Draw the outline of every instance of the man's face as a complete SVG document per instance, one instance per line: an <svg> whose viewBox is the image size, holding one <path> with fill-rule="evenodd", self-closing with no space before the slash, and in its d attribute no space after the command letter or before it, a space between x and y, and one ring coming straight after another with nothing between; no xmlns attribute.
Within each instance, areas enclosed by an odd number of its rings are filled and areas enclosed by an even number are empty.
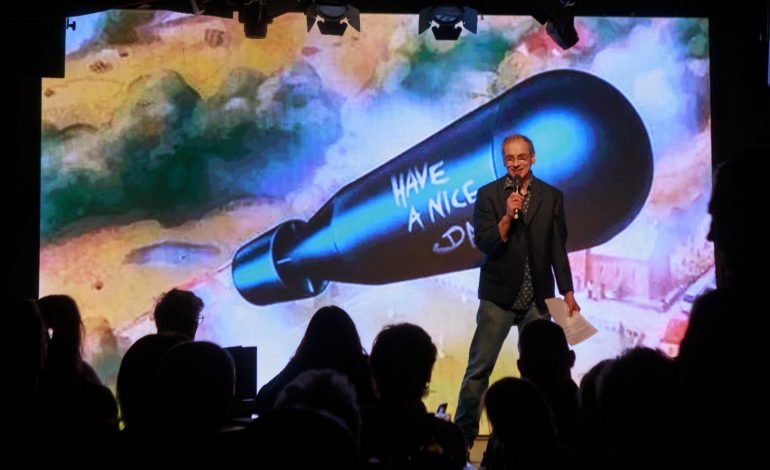
<svg viewBox="0 0 770 470"><path fill-rule="evenodd" d="M530 148L526 141L517 139L506 143L503 147L503 161L507 169L508 175L512 178L517 175L523 179L527 177L530 171L531 166L535 163L535 155L530 152Z"/></svg>

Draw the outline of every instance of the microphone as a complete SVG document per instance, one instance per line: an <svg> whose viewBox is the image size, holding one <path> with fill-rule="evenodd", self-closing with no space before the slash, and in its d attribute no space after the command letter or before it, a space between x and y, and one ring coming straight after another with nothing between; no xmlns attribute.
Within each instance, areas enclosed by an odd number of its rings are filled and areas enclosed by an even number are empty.
<svg viewBox="0 0 770 470"><path fill-rule="evenodd" d="M512 183L511 189L518 194L519 194L522 186L522 180L521 176L517 175L515 175L512 179ZM514 213L514 219L519 219L519 211L517 208Z"/></svg>

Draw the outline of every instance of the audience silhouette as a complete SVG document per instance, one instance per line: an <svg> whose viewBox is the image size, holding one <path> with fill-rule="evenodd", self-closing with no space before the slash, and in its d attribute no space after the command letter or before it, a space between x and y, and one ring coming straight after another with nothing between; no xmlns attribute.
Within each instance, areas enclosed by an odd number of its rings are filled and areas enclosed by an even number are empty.
<svg viewBox="0 0 770 470"><path fill-rule="evenodd" d="M316 369L331 369L345 375L355 388L359 406L373 402L373 394L367 356L363 348L355 325L349 315L342 309L336 306L326 306L318 310L311 319L304 335L293 357L282 371L260 389L255 400L255 412L261 415L272 409L278 396L287 384L306 371Z"/></svg>

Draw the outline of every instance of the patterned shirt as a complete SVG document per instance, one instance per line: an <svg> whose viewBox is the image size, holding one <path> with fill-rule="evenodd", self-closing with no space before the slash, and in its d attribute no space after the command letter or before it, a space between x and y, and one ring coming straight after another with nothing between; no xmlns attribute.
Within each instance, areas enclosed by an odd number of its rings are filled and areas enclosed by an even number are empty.
<svg viewBox="0 0 770 470"><path fill-rule="evenodd" d="M528 310L534 297L534 288L529 264L528 255L524 262L524 276L518 293L511 308L515 310ZM522 208L520 212L520 217L526 215L529 207L531 191L527 191L523 201Z"/></svg>

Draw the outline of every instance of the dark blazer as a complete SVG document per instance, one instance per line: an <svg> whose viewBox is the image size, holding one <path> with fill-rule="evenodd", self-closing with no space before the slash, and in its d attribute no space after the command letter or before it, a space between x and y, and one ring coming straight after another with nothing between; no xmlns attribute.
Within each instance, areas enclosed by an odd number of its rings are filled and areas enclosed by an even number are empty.
<svg viewBox="0 0 770 470"><path fill-rule="evenodd" d="M509 308L513 303L523 281L525 260L528 253L536 304L545 309L544 299L554 296L554 275L561 295L573 290L572 278L566 248L567 231L563 205L563 194L556 188L534 177L530 187L531 195L527 213L511 224L507 241L501 239L498 228L498 223L506 212L506 200L511 190L505 191L505 176L478 189L474 210L474 243L487 256L481 267L478 294L479 299L491 301L504 308Z"/></svg>

